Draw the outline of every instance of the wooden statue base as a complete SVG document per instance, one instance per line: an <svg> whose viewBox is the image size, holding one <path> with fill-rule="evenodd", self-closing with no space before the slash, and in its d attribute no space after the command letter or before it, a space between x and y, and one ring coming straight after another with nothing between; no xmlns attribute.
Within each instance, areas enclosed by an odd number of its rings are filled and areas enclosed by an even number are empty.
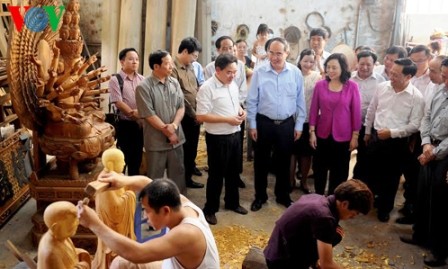
<svg viewBox="0 0 448 269"><path fill-rule="evenodd" d="M32 217L33 226L32 233L32 240L34 245L38 246L39 240L47 230L47 228L43 220L43 214L46 207L50 204L57 201L69 201L75 204L80 200L88 196L84 190L87 184L92 181L95 180L103 168L100 162L94 170L89 173L84 174L80 174L80 179L76 180L71 180L66 174L62 174L55 169L51 169L54 167L54 162L49 162L49 169L39 177L34 173L31 177L30 189L31 195L36 201L37 208L36 212ZM97 237L89 230L79 225L76 235L71 239L76 247L82 248L93 254L95 253L97 244ZM94 199L90 199L89 207L90 206L94 208Z"/></svg>

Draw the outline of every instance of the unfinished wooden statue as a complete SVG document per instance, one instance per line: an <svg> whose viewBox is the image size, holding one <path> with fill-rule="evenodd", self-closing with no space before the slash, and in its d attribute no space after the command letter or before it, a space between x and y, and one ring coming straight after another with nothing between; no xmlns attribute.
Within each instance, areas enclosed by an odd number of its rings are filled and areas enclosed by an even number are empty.
<svg viewBox="0 0 448 269"><path fill-rule="evenodd" d="M63 268L72 269L90 269L90 254L85 250L76 248L73 243L70 237L74 236L78 227L79 221L77 215L77 209L75 205L69 202L63 201L51 203L45 210L43 217L48 230L43 236L39 242L37 268L40 269L59 269Z"/></svg>
<svg viewBox="0 0 448 269"><path fill-rule="evenodd" d="M134 219L136 204L136 197L134 191L122 189L107 190L96 194L95 199L96 211L98 214L100 219L109 227L119 233L134 240L136 239L134 231ZM121 150L114 148L105 150L102 156L102 163L106 171L114 171L118 173L122 173L125 166L124 155ZM116 254L110 251L104 243L99 239L96 253L92 263L92 268L104 269L109 268L109 266Z"/></svg>
<svg viewBox="0 0 448 269"><path fill-rule="evenodd" d="M95 55L86 59L80 56L84 45L79 28L79 0L69 0L64 16L61 16L62 9L57 7L55 12L61 20L58 30L54 32L49 25L42 32L33 32L24 25L20 32L14 29L11 37L8 66L8 80L11 91L11 98L16 113L25 127L33 130L40 149L43 153L56 156L58 168L63 172L68 172L71 179L79 179L79 170L89 171L96 167L97 158L106 149L113 145L114 128L104 121L106 117L99 106L101 98L99 94L107 92L107 89L101 89L100 84L110 79L110 76L100 77L107 70L103 66L86 73L87 69L98 60ZM38 0L32 2L34 6L42 6L57 5L54 0Z"/></svg>

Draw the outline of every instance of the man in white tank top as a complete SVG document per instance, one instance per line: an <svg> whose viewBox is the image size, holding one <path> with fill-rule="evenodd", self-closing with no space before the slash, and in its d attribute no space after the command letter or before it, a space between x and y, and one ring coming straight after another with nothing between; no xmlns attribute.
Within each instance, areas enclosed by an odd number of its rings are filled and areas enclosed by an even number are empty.
<svg viewBox="0 0 448 269"><path fill-rule="evenodd" d="M174 269L181 268L216 269L220 267L218 250L212 233L200 209L180 193L174 182L168 179L162 179L152 180L145 176L127 176L113 172L109 173L102 172L98 177L98 181L110 183L111 187L125 187L140 193L140 198L149 223L154 229L158 230L165 227L169 227L169 232L163 236L141 243L132 240L118 234L101 222L94 210L78 202L78 213L81 225L88 228L114 252L119 256L112 261L110 268L151 268Z"/></svg>

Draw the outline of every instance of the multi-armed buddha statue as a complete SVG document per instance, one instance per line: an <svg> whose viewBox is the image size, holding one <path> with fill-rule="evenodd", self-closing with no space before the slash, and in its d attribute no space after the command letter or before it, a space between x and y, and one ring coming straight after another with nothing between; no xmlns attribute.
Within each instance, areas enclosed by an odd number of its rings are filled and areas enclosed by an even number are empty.
<svg viewBox="0 0 448 269"><path fill-rule="evenodd" d="M65 11L62 5L55 8L56 18L62 16L61 23L55 32L49 25L41 32L34 32L24 25L19 32L16 28L11 35L8 68L8 75L13 107L24 126L33 131L33 139L37 139L37 145L44 154L56 156L58 170L69 175L71 179L79 179L79 171L87 172L96 167L97 159L103 151L113 145L114 128L104 121L105 117L99 106L100 94L108 90L100 88L100 84L108 80L110 76L100 77L106 68L102 67L86 72L97 60L95 55L86 59L80 56L84 45L79 27L79 0L70 0ZM54 5L55 1L50 0L33 1L33 7Z"/></svg>

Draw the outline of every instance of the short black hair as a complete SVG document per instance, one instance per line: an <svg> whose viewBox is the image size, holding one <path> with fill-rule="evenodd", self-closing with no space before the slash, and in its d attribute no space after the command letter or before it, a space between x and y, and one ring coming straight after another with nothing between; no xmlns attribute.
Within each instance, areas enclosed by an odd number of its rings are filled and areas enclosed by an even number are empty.
<svg viewBox="0 0 448 269"><path fill-rule="evenodd" d="M152 182L143 188L139 195L139 200L143 200L143 198L147 197L148 205L158 214L161 207L167 206L171 208L176 211L180 209L181 205L181 201L180 194L179 190L177 186L172 180L164 178L160 178L152 181Z"/></svg>
<svg viewBox="0 0 448 269"><path fill-rule="evenodd" d="M391 55L398 54L398 58L403 58L407 57L408 54L406 49L405 48L401 46L394 45L390 47L386 50L386 56L387 54Z"/></svg>
<svg viewBox="0 0 448 269"><path fill-rule="evenodd" d="M430 57L431 56L431 52L429 48L427 46L423 45L416 45L418 46L413 47L410 52L409 55L410 56L415 53L418 53L424 51L426 56Z"/></svg>
<svg viewBox="0 0 448 269"><path fill-rule="evenodd" d="M351 78L351 74L349 70L347 60L345 55L341 53L333 53L327 58L324 64L324 68L326 72L327 65L330 60L336 60L339 62L341 69L340 81L344 84ZM326 75L326 80L329 81L330 81L330 79L328 75Z"/></svg>
<svg viewBox="0 0 448 269"><path fill-rule="evenodd" d="M370 211L373 205L373 201L374 199L373 195L371 191L366 184L359 180L355 179L352 179L345 181L336 187L334 193L336 200L341 201L349 201L348 210L355 210L365 215Z"/></svg>
<svg viewBox="0 0 448 269"><path fill-rule="evenodd" d="M159 50L152 52L149 56L148 61L149 59L149 65L152 71L153 69L154 71L154 65L156 64L161 65L163 61L164 60L162 59L168 55L170 55L169 52L160 50Z"/></svg>
<svg viewBox="0 0 448 269"><path fill-rule="evenodd" d="M215 63L215 68L219 67L222 70L226 68L229 64L234 63L238 64L238 59L233 55L226 53L222 54L221 54L216 58Z"/></svg>
<svg viewBox="0 0 448 269"><path fill-rule="evenodd" d="M311 38L313 36L320 36L324 39L327 39L329 36L329 34L327 30L323 28L313 28L310 32L309 37Z"/></svg>
<svg viewBox="0 0 448 269"><path fill-rule="evenodd" d="M361 45L357 47L356 47L354 51L359 53L360 52L366 50L374 52L374 50L370 47L365 45Z"/></svg>
<svg viewBox="0 0 448 269"><path fill-rule="evenodd" d="M239 39L235 41L234 44L237 44L242 42L246 44L247 45L248 45L247 41L243 39Z"/></svg>
<svg viewBox="0 0 448 269"><path fill-rule="evenodd" d="M299 59L297 65L297 66L301 71L301 67L300 62L305 56L311 56L315 57L315 53L314 50L308 48L303 50L300 53Z"/></svg>
<svg viewBox="0 0 448 269"><path fill-rule="evenodd" d="M190 54L197 51L197 52L201 52L202 51L202 47L199 41L194 37L186 37L188 38L184 38L181 42L178 49L178 53L180 53L187 48L188 54Z"/></svg>
<svg viewBox="0 0 448 269"><path fill-rule="evenodd" d="M128 52L133 51L137 53L138 56L138 53L136 49L134 48L126 48L122 50L119 53L119 60L121 61L125 59Z"/></svg>
<svg viewBox="0 0 448 269"><path fill-rule="evenodd" d="M403 69L402 74L405 75L411 75L411 77L415 76L415 75L417 71L417 67L416 65L411 59L407 58L400 58L394 61L394 63L398 65L403 66Z"/></svg>
<svg viewBox="0 0 448 269"><path fill-rule="evenodd" d="M361 58L369 57L372 57L374 64L377 60L377 56L373 51L367 50L364 50L360 51L357 55L358 62Z"/></svg>
<svg viewBox="0 0 448 269"><path fill-rule="evenodd" d="M221 47L221 42L224 40L228 39L232 42L233 46L235 44L233 40L230 36L222 36L218 38L215 43L216 49L218 49L218 51Z"/></svg>
<svg viewBox="0 0 448 269"><path fill-rule="evenodd" d="M441 66L448 67L448 58L446 58L441 62Z"/></svg>

